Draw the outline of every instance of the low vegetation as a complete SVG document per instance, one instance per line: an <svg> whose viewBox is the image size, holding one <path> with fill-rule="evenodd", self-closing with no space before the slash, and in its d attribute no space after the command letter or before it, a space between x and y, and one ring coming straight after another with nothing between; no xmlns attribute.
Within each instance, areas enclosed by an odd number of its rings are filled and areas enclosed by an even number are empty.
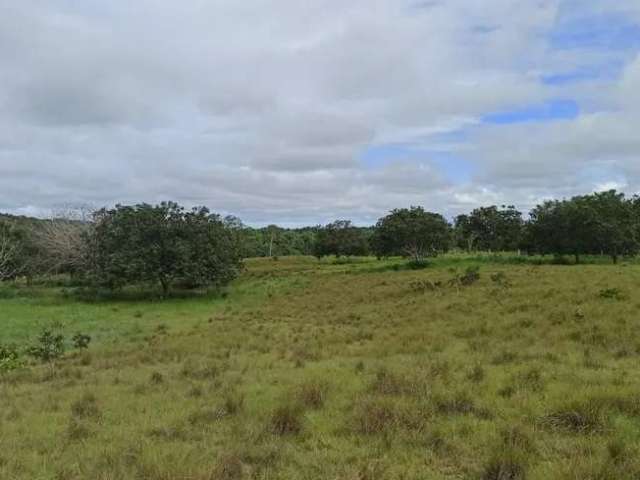
<svg viewBox="0 0 640 480"><path fill-rule="evenodd" d="M224 292L169 296L162 301L126 287L118 299L88 301L66 293L65 283L0 284L0 310L3 322L0 352L0 478L129 479L467 479L634 479L640 477L640 374L637 368L640 352L635 291L639 267L634 263L559 266L536 261L521 263L517 257L449 254L430 259L427 269L412 270L400 259L359 258L337 263L334 258L292 257L247 260L245 269Z"/></svg>

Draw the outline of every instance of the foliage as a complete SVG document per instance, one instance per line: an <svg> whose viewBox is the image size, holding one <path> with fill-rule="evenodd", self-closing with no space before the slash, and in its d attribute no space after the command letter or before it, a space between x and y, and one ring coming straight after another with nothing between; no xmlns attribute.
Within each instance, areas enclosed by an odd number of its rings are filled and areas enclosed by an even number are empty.
<svg viewBox="0 0 640 480"><path fill-rule="evenodd" d="M56 332L48 328L42 330L37 339L37 343L31 346L27 349L27 353L37 359L43 362L50 362L62 356L65 351L65 339L63 334Z"/></svg>
<svg viewBox="0 0 640 480"><path fill-rule="evenodd" d="M72 338L74 348L82 350L88 348L92 338L90 335L85 334L78 332Z"/></svg>
<svg viewBox="0 0 640 480"><path fill-rule="evenodd" d="M0 345L0 372L6 372L14 370L21 367L23 364L19 351L16 345L10 344L12 345Z"/></svg>
<svg viewBox="0 0 640 480"><path fill-rule="evenodd" d="M237 275L241 267L240 247L235 230L204 207L187 211L176 203L167 202L154 206L143 204L132 206L118 206L110 210L103 209L96 213L94 231L89 239L92 256L91 276L97 285L114 289L130 284L145 282L160 284L165 295L178 280L191 287L225 285Z"/></svg>
<svg viewBox="0 0 640 480"><path fill-rule="evenodd" d="M422 207L412 207L408 209L396 209L378 221L372 241L374 252L380 257L398 255L411 258L416 262L422 262L428 257L434 257L441 253L448 251L451 237L449 224L441 215L425 211Z"/></svg>
<svg viewBox="0 0 640 480"><path fill-rule="evenodd" d="M538 253L560 255L573 255L579 264L581 254L608 254L616 264L621 255L636 255L640 249L639 233L634 201L626 200L624 194L611 191L576 197L569 200L555 201L548 201L536 207L531 213L531 220L527 227L527 248Z"/></svg>
<svg viewBox="0 0 640 480"><path fill-rule="evenodd" d="M471 266L466 268L464 272L461 273L455 270L454 271L454 276L449 282L450 286L460 287L469 286L475 283L480 280L479 267L475 266Z"/></svg>
<svg viewBox="0 0 640 480"><path fill-rule="evenodd" d="M351 221L347 220L338 220L323 227L318 227L315 240L314 249L314 255L319 258L330 255L334 255L338 258L342 256L364 256L368 254L369 248L365 229L358 228L352 225Z"/></svg>
<svg viewBox="0 0 640 480"><path fill-rule="evenodd" d="M476 250L487 251L513 251L518 249L521 243L521 239L524 223L521 213L512 206L504 206L500 209L496 206L477 208L468 215L459 215L455 220L454 232L457 246L468 251Z"/></svg>

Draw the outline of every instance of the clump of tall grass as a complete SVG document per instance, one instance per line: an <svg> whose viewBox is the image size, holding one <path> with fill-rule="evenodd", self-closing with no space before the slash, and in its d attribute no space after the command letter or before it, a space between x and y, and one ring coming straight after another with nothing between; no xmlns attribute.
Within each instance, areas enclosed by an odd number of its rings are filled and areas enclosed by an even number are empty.
<svg viewBox="0 0 640 480"><path fill-rule="evenodd" d="M300 405L292 403L285 403L274 410L271 414L268 423L268 431L273 434L279 436L283 436L296 435L301 433L303 429L304 419L304 413Z"/></svg>
<svg viewBox="0 0 640 480"><path fill-rule="evenodd" d="M325 403L328 391L328 385L326 382L314 381L309 381L300 386L297 392L297 398L301 404L308 408L315 409L319 409L323 407Z"/></svg>
<svg viewBox="0 0 640 480"><path fill-rule="evenodd" d="M541 421L542 425L553 430L569 433L583 434L598 433L604 432L608 426L608 415L602 403L589 399L585 401L574 401L542 417Z"/></svg>

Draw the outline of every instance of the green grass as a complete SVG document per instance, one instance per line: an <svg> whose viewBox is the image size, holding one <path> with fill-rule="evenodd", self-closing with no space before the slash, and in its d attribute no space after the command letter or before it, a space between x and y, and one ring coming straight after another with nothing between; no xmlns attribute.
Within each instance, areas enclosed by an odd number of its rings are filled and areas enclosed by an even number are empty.
<svg viewBox="0 0 640 480"><path fill-rule="evenodd" d="M22 287L0 294L0 343L32 343L41 326L56 320L69 335L80 330L95 337L87 353L70 352L54 365L32 365L0 376L0 478L5 479L406 479L631 479L640 477L640 323L640 301L634 294L640 279L640 267L634 264L540 265L490 257L452 255L436 259L423 271L406 270L399 260L280 258L247 261L247 270L226 292L165 300L142 299L88 303L63 294L60 288ZM480 266L480 280L468 286L448 284L455 274L471 266Z"/></svg>

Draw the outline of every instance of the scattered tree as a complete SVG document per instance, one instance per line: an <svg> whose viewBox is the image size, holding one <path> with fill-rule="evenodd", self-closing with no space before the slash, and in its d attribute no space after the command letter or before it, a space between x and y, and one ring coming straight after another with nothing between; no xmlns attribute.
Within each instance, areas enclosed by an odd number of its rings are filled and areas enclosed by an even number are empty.
<svg viewBox="0 0 640 480"><path fill-rule="evenodd" d="M442 215L425 211L422 207L412 207L408 209L396 209L378 221L372 241L375 253L380 257L398 255L411 258L415 263L423 263L427 257L434 257L441 253L448 251L451 238L451 230L449 225Z"/></svg>
<svg viewBox="0 0 640 480"><path fill-rule="evenodd" d="M226 284L237 275L241 267L240 245L233 229L219 217L203 207L187 211L176 203L167 202L155 206L144 204L132 206L117 206L112 210L102 209L96 213L93 232L88 239L88 248L91 252L91 272L96 284L111 288L118 288L128 284L145 282L160 284L165 295L178 280L187 286L196 287Z"/></svg>

